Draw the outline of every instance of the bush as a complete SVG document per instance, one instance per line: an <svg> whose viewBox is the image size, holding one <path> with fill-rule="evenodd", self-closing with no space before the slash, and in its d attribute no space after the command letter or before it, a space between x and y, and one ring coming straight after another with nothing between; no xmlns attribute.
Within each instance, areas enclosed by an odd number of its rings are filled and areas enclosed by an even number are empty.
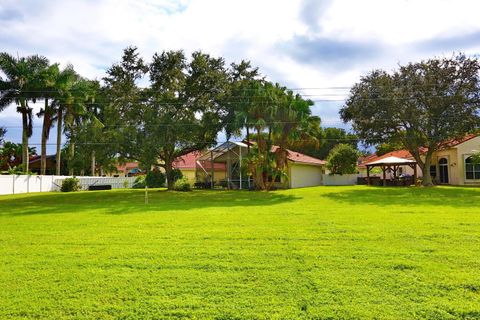
<svg viewBox="0 0 480 320"><path fill-rule="evenodd" d="M164 186L165 184L165 175L157 169L148 172L145 178L145 182L148 187L151 188L159 188Z"/></svg>
<svg viewBox="0 0 480 320"><path fill-rule="evenodd" d="M331 151L327 159L327 167L331 172L331 174L352 174L357 172L358 151L350 145L344 144L337 144Z"/></svg>
<svg viewBox="0 0 480 320"><path fill-rule="evenodd" d="M170 176L171 176L171 181L175 182L174 183L178 180L179 180L184 177L183 176L182 172L178 169L172 169Z"/></svg>
<svg viewBox="0 0 480 320"><path fill-rule="evenodd" d="M145 180L145 175L140 175L142 176L137 176L137 177L134 182L132 187L135 189L141 189L145 188L146 185Z"/></svg>
<svg viewBox="0 0 480 320"><path fill-rule="evenodd" d="M62 181L61 190L63 192L72 192L79 191L81 188L79 179L78 179L74 177L72 178L67 178Z"/></svg>
<svg viewBox="0 0 480 320"><path fill-rule="evenodd" d="M184 177L179 179L174 183L174 187L173 187L175 191L181 191L185 192L187 191L191 191L192 189L190 182Z"/></svg>

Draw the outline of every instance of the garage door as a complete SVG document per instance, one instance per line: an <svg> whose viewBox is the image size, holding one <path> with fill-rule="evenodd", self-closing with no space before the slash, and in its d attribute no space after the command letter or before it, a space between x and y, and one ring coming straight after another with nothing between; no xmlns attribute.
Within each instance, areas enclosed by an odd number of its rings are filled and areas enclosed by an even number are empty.
<svg viewBox="0 0 480 320"><path fill-rule="evenodd" d="M304 165L294 164L290 166L291 173L290 180L290 184L291 188L295 188L308 187L322 185L322 167L318 166Z"/></svg>

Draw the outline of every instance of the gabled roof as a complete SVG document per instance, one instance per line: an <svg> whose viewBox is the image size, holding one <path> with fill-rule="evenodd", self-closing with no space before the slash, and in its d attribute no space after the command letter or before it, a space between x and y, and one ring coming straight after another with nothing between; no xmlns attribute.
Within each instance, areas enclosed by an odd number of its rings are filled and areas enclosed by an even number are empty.
<svg viewBox="0 0 480 320"><path fill-rule="evenodd" d="M411 164L416 163L416 161L408 159L396 157L394 156L390 156L388 157L369 162L364 164L366 166L375 165L379 165L383 164L387 165L392 164Z"/></svg>
<svg viewBox="0 0 480 320"><path fill-rule="evenodd" d="M287 157L288 160L293 162L296 163L310 165L314 165L321 166L326 164L326 161L315 158L298 152L287 149L288 152ZM276 146L273 146L272 148L272 152L274 152L280 147Z"/></svg>
<svg viewBox="0 0 480 320"><path fill-rule="evenodd" d="M376 154L371 155L362 159L358 166L360 168L365 168L367 163L370 164L374 162L377 162L390 157L395 157L395 158L411 160L413 159L413 157L409 151L404 149L400 150L398 150L392 151L381 156L376 156Z"/></svg>

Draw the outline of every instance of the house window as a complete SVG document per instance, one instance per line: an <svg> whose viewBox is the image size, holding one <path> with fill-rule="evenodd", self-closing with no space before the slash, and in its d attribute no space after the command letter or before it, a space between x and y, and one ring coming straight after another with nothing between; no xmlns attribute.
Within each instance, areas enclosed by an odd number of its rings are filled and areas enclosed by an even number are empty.
<svg viewBox="0 0 480 320"><path fill-rule="evenodd" d="M465 159L465 176L467 180L480 180L480 164L477 164L473 163L473 161L472 157L469 157Z"/></svg>

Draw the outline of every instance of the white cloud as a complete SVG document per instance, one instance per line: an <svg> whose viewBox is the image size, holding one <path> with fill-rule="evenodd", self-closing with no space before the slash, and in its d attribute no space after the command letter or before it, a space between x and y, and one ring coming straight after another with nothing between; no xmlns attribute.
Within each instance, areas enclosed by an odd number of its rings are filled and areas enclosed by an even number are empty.
<svg viewBox="0 0 480 320"><path fill-rule="evenodd" d="M477 17L480 2L473 0L398 0L394 1L374 0L355 1L343 0L293 0L285 1L263 0L180 0L77 0L26 1L4 0L0 3L0 46L3 50L24 55L38 53L64 65L71 62L81 74L91 78L101 78L108 67L120 59L122 49L130 44L138 46L143 56L148 60L155 51L183 49L188 53L198 49L227 58L228 62L249 59L274 81L298 88L350 86L364 73L374 68L393 69L396 64L454 51L464 51L475 54L480 47L480 21ZM316 99L325 99L327 94L345 94L347 90L310 90ZM0 119L19 117L12 107L0 113ZM332 104L324 118L332 119ZM334 101L340 97L330 96Z"/></svg>

